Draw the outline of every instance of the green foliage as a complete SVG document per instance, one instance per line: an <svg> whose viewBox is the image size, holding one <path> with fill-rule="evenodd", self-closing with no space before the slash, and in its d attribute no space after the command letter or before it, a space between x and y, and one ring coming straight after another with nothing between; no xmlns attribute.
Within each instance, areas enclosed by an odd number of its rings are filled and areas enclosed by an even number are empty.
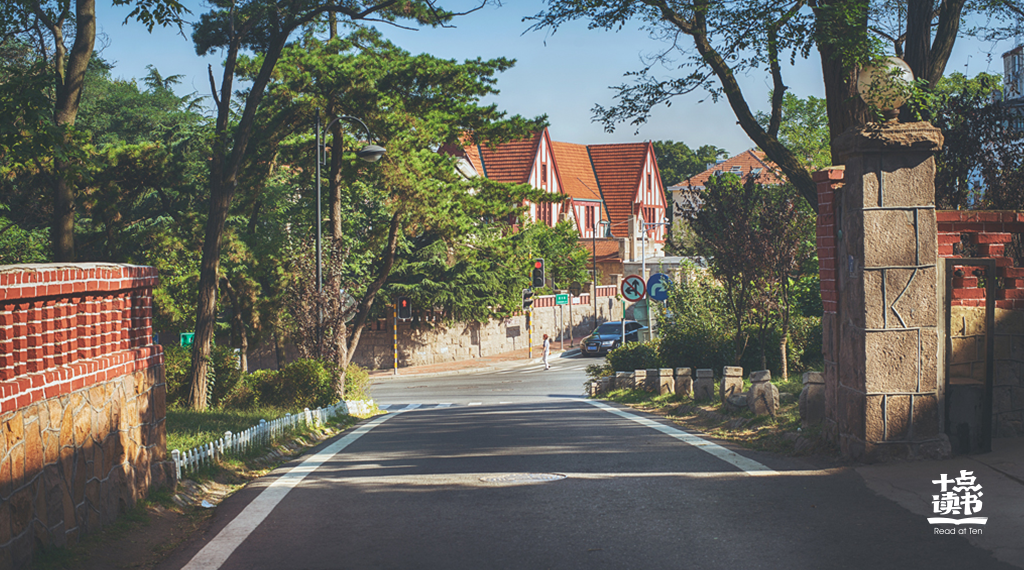
<svg viewBox="0 0 1024 570"><path fill-rule="evenodd" d="M316 360L301 359L289 364L279 371L259 370L249 374L242 375L225 397L221 405L230 409L249 409L263 406L296 410L307 408L313 409L330 405L338 400L334 387L335 373L331 366Z"/></svg>
<svg viewBox="0 0 1024 570"><path fill-rule="evenodd" d="M371 383L368 370L356 364L349 364L345 373L345 400L370 400L371 398L369 390Z"/></svg>
<svg viewBox="0 0 1024 570"><path fill-rule="evenodd" d="M225 432L239 433L258 424L262 420L271 420L285 415L289 410L264 407L260 408L251 408L213 409L200 412L185 408L174 406L167 409L167 449L185 451L199 445L205 444L223 437Z"/></svg>
<svg viewBox="0 0 1024 570"><path fill-rule="evenodd" d="M645 342L628 342L608 352L607 361L612 370L625 372L643 369L660 368L662 364L660 359L658 341L654 340Z"/></svg>
<svg viewBox="0 0 1024 570"><path fill-rule="evenodd" d="M824 168L832 164L828 118L825 99L812 96L801 98L787 90L782 99L780 120L778 128L778 140L788 147L809 170L814 171ZM759 123L765 129L769 128L771 118L767 113L759 112L755 115Z"/></svg>
<svg viewBox="0 0 1024 570"><path fill-rule="evenodd" d="M788 371L790 375L803 371L819 369L823 363L821 317L793 316L787 344ZM763 347L766 361L766 368L776 376L781 374L782 366L780 349L781 331L778 327L771 327L765 336L764 347L761 346L761 339L755 327L748 329L749 345L738 365L742 367L748 376L751 371L762 370L761 352Z"/></svg>
<svg viewBox="0 0 1024 570"><path fill-rule="evenodd" d="M680 183L692 176L701 173L720 158L728 157L728 152L724 149L711 145L704 145L694 150L690 149L684 142L667 141L653 141L653 146L662 180L666 189L670 186ZM671 205L671 199L667 202Z"/></svg>
<svg viewBox="0 0 1024 570"><path fill-rule="evenodd" d="M730 320L726 302L726 294L722 286L706 271L687 263L682 270L686 276L683 282L670 288L665 316L657 321L660 338L659 352L662 363L667 367L711 368L719 370L731 361L733 352Z"/></svg>
<svg viewBox="0 0 1024 570"><path fill-rule="evenodd" d="M615 369L605 360L600 363L587 365L585 369L585 373L589 379L594 380L615 374Z"/></svg>
<svg viewBox="0 0 1024 570"><path fill-rule="evenodd" d="M165 344L163 348L164 352L164 367L166 387L166 399L168 406L183 405L187 400L190 388L186 381L191 363L191 355L189 350L176 344Z"/></svg>

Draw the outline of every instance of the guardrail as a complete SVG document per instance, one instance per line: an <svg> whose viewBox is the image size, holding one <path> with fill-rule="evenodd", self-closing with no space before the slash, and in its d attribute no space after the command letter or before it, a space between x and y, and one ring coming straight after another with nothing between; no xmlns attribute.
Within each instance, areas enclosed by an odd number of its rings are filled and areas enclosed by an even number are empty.
<svg viewBox="0 0 1024 570"><path fill-rule="evenodd" d="M341 401L333 405L313 410L306 408L301 412L287 415L271 421L261 420L259 424L237 434L227 431L221 439L198 446L184 452L176 449L170 453L175 464L176 478L180 480L183 472L192 472L204 465L211 464L224 456L241 453L259 445L266 445L290 429L302 426L318 427L326 423L327 419L339 413L364 415L369 413L374 404L372 400L355 400L351 401Z"/></svg>

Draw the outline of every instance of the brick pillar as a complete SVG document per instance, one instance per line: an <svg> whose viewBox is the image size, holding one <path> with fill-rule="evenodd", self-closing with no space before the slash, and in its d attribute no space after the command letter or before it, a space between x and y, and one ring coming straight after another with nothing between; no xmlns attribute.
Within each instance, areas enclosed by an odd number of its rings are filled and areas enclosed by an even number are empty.
<svg viewBox="0 0 1024 570"><path fill-rule="evenodd" d="M927 123L898 124L850 129L834 142L845 158L844 185L834 203L838 225L835 263L838 298L836 309L838 337L833 349L838 378L826 376L826 393L832 380L836 401L831 411L841 451L850 458L868 462L900 457L948 455L948 442L940 432L937 384L939 347L938 328L938 278L933 153L942 146L942 133Z"/></svg>
<svg viewBox="0 0 1024 570"><path fill-rule="evenodd" d="M817 239L820 286L823 308L822 318L824 375L826 379L823 396L825 403L825 434L838 444L838 411L837 394L839 382L838 362L839 328L837 313L839 294L837 275L836 249L838 241L838 227L836 217L836 195L841 192L845 171L845 166L837 166L814 173L813 178L817 185L818 195Z"/></svg>

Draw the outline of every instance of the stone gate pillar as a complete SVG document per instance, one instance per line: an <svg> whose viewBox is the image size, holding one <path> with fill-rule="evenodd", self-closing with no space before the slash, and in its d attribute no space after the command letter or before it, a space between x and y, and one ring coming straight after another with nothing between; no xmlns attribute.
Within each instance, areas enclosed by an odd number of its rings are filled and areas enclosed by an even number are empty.
<svg viewBox="0 0 1024 570"><path fill-rule="evenodd" d="M933 153L943 145L941 132L927 123L898 123L850 129L835 141L845 159L844 186L837 192L834 208L837 223L835 265L837 295L835 331L824 330L826 339L833 338L836 366L826 373L826 391L834 400L828 411L831 428L844 455L856 460L869 462L901 457L948 455L948 442L940 430L937 383L939 375L938 280Z"/></svg>

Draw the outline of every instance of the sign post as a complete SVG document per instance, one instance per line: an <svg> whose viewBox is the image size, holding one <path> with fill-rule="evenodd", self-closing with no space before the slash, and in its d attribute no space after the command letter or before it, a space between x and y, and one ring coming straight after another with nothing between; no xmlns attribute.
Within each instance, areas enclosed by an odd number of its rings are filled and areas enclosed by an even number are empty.
<svg viewBox="0 0 1024 570"><path fill-rule="evenodd" d="M668 275L661 273L655 273L648 279L647 286L647 292L649 299L663 303L667 301L668 295L668 283L670 279ZM650 303L648 303L648 317L650 325L651 337L654 338L655 324L656 319L651 318L652 312Z"/></svg>
<svg viewBox="0 0 1024 570"><path fill-rule="evenodd" d="M625 300L634 303L644 298L646 294L646 283L642 277L635 275L630 275L624 278L620 286L620 290L624 299L621 323L622 333L622 344L625 344Z"/></svg>
<svg viewBox="0 0 1024 570"><path fill-rule="evenodd" d="M564 350L564 306L569 303L569 294L556 294L555 297L556 304L559 308L559 324L560 350Z"/></svg>
<svg viewBox="0 0 1024 570"><path fill-rule="evenodd" d="M572 305L574 304L573 299L570 299L569 308L570 328L569 326L570 344L571 349L574 345L574 332L573 334L574 324L572 314ZM582 290L582 283L575 281L569 285L569 292L572 297L578 298Z"/></svg>

